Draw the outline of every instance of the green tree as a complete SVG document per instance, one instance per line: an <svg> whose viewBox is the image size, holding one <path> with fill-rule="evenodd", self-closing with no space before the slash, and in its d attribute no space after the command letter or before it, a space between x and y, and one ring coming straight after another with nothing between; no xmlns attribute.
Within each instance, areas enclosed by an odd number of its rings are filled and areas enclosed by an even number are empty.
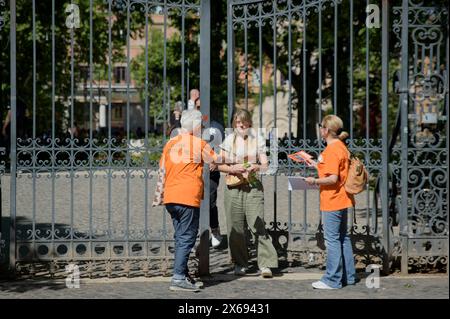
<svg viewBox="0 0 450 319"><path fill-rule="evenodd" d="M179 100L181 97L181 89L179 85L174 85L181 82L181 75L179 71L181 55L178 45L180 36L176 34L173 38L167 39L165 51L166 53L166 63L164 72L164 33L158 29L150 29L148 36L147 59L145 55L146 49L142 46L142 53L132 60L131 66L132 78L136 81L136 85L140 88L140 94L143 102L148 103L149 111L149 116L154 118L160 116L165 109L163 109L164 94L166 94L166 101L168 101L168 94L167 90L172 87L170 100ZM166 79L163 78L166 71ZM147 80L147 88L145 85Z"/></svg>
<svg viewBox="0 0 450 319"><path fill-rule="evenodd" d="M35 1L35 26L33 30L33 8L29 0L16 0L17 18L16 29L17 53L16 57L17 79L17 96L24 103L27 113L32 117L33 101L33 31L36 41L36 112L37 134L50 130L52 126L52 89L54 89L55 105L55 130L57 134L61 132L63 122L68 120L66 113L68 108L64 105L71 93L71 61L72 57L71 50L73 42L74 78L74 86L83 81L86 70L78 66L88 66L90 61L90 0L64 1L54 1L54 28L52 34L52 7L50 1ZM93 49L92 53L94 73L97 80L108 78L108 54L110 43L112 51L112 63L123 60L124 56L123 48L126 43L126 33L129 26L130 37L137 37L142 29L143 17L138 12L130 10L130 26L127 25L127 9L113 5L110 12L107 3L96 1L92 8L93 44ZM4 12L5 24L0 34L0 70L1 110L3 114L9 102L10 78L10 33L9 12ZM78 5L80 16L80 27L68 28L67 23L71 13L65 11L67 6L72 3ZM109 40L108 27L111 22L111 44ZM52 68L54 68L55 81L52 83ZM54 32L54 48L52 44L52 36ZM51 58L54 52L54 64Z"/></svg>
<svg viewBox="0 0 450 319"><path fill-rule="evenodd" d="M262 28L262 34L261 49L264 56L263 61L269 60L272 65L276 59L277 70L281 72L285 80L291 79L293 91L293 111L297 110L298 122L297 131L299 137L315 139L315 125L319 120L319 114L323 112L317 102L320 97L331 101L332 107L345 120L344 126L348 127L350 108L350 9L349 2L347 1L335 7L325 2L319 12L312 8L307 9L305 14L301 11L291 16L277 16L275 40L272 24L267 22ZM353 37L354 44L352 57L354 67L353 72L364 63L365 47L362 40L364 32L356 33L364 23L366 17L363 4L355 1L353 21L354 32ZM251 64L256 65L259 53L258 28L253 27L248 30L248 44L249 60ZM380 32L372 32L370 47L372 55L380 56ZM243 32L238 32L237 43L243 43ZM371 64L378 59L374 59L370 65L370 70L379 70L379 65ZM337 16L338 29L334 28L335 16ZM305 120L306 127L303 127L304 114L308 114ZM354 86L363 84L354 79ZM332 81L327 86L326 79L331 77ZM289 58L293 67L289 70ZM337 60L336 69L334 63L335 55ZM377 86L373 86L370 90L374 90ZM274 51L274 42L277 46ZM381 80L376 77L375 81ZM335 97L335 87L337 93Z"/></svg>
<svg viewBox="0 0 450 319"><path fill-rule="evenodd" d="M226 1L211 1L211 72L210 76L211 88L211 118L223 124L226 120L227 88L226 48L225 46L227 25L226 21ZM183 18L178 10L171 10L168 14L168 20L171 26L177 29L179 33L172 37L167 39L166 48L166 76L167 85L173 87L171 94L171 101L182 100L181 79L182 42ZM148 72L150 81L148 85L150 113L154 116L162 111L163 77L163 54L164 38L161 32L152 29L148 49ZM187 10L184 16L185 85L184 98L186 104L187 88L187 61L189 61L189 89L200 87L200 50L199 46L200 28L199 12ZM145 51L133 61L133 78L140 83L145 83ZM141 95L145 101L145 92ZM151 88L158 88L157 93Z"/></svg>

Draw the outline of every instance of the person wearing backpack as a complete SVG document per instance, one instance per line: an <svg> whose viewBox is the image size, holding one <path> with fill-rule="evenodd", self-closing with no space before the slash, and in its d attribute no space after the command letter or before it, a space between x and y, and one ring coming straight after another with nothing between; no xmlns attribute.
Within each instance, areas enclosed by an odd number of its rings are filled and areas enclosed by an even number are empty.
<svg viewBox="0 0 450 319"><path fill-rule="evenodd" d="M327 251L326 272L320 280L312 283L313 288L318 289L339 289L346 285L350 285L355 284L356 278L354 260L351 241L347 231L347 224L348 208L353 207L354 203L353 194L349 194L346 190L345 186L349 172L350 156L348 149L343 141L350 135L343 130L343 122L338 116L332 115L326 115L319 126L321 137L326 141L327 146L318 158L317 162L312 162L312 166L316 167L318 172L319 178L309 177L305 179L308 184L320 185L320 207L322 218L324 231L324 235Z"/></svg>

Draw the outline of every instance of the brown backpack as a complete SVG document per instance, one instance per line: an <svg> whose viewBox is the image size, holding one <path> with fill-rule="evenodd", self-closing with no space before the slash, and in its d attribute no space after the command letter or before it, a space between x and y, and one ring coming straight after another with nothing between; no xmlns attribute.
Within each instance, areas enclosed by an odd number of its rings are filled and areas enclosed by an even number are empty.
<svg viewBox="0 0 450 319"><path fill-rule="evenodd" d="M364 165L360 160L360 159L352 155L351 154L349 161L349 166L348 175L346 181L344 185L346 191L350 194L357 194L363 191L366 187L368 179L368 173Z"/></svg>

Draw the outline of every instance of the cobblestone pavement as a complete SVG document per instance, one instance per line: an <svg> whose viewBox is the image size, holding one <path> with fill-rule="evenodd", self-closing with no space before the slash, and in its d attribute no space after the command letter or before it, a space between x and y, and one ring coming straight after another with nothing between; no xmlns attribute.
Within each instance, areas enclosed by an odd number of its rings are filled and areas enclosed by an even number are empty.
<svg viewBox="0 0 450 319"><path fill-rule="evenodd" d="M205 279L205 289L198 293L175 293L168 290L170 277L156 277L146 278L141 275L135 278L97 279L82 279L80 288L67 289L64 280L45 281L41 280L31 281L0 282L0 299L38 298L75 299L79 298L134 299L259 299L263 298L290 299L352 299L356 298L373 299L389 299L406 298L421 299L434 298L449 299L448 275L435 275L402 277L393 275L381 278L380 288L368 289L364 278L354 286L344 288L338 291L319 291L312 289L311 283L321 277L321 272L317 269L294 269L290 267L273 279L261 279L255 274L240 278L234 276L225 270L229 265L226 251L221 251L220 255L211 259L211 267L215 269L213 277ZM87 233L92 229L102 233L107 231L109 222L120 232L126 230L126 223L137 233L145 231L146 225L150 231L157 233L167 225L169 238L172 229L169 218L162 214L161 209L145 208L145 198L152 198L154 180L146 181L138 175L128 187L127 180L121 177L112 180L109 188L107 178L100 173L92 180L92 189L89 185L89 178L84 175L75 180L72 188L69 177L63 175L53 183L46 175L36 181L35 194L36 222L46 230L53 217L55 224L64 226L63 230L72 225L78 232ZM277 181L277 220L284 222L289 220L289 206L292 207L292 220L294 229L301 229L304 224L316 230L318 218L318 195L309 191L306 198L304 192L297 191L288 196L286 176L280 176ZM29 226L33 216L33 194L32 179L24 175L18 180L17 197L17 212L19 224L24 223ZM265 216L268 223L273 220L275 184L273 178L267 176L264 180L265 192ZM366 207L371 205L371 194L363 193L358 196L357 205L358 209L357 220L366 223ZM8 218L9 206L9 177L4 176L2 180L3 190L3 216ZM223 183L221 183L218 195L219 214L222 233L226 233L223 209ZM51 190L53 186L55 190L53 205ZM56 215L52 217L52 204ZM111 195L111 206L107 201ZM303 215L306 210L307 216Z"/></svg>
<svg viewBox="0 0 450 319"><path fill-rule="evenodd" d="M42 281L0 282L0 299L49 299L94 299L98 298L107 299L267 299L394 299L449 299L449 284L447 275L414 275L404 276L394 275L380 278L379 288L367 288L365 274L356 285L342 288L344 289L326 291L313 289L310 284L321 277L321 273L317 272L301 274L280 274L272 279L263 279L256 275L237 277L233 275L216 275L204 279L204 288L199 293L185 292L172 292L168 290L170 277L162 277L126 279L81 279L80 288L67 288L64 280Z"/></svg>
<svg viewBox="0 0 450 319"><path fill-rule="evenodd" d="M169 216L163 212L162 207L150 208L155 184L154 176L146 178L141 171L133 171L129 178L121 171L114 172L114 178L109 178L103 171L92 173L84 172L76 172L73 177L67 172L57 172L55 179L48 173L42 172L36 180L28 173L19 173L17 180L16 198L17 210L17 232L19 259L25 260L34 255L38 255L40 260L72 260L79 262L91 259L106 260L113 258L122 259L128 256L135 257L164 257L172 254L173 227ZM292 242L288 244L291 251L309 250L314 243L310 243L318 228L319 212L318 191L293 191L290 197L287 189L288 181L286 176L268 176L263 179L265 191L265 220L268 228L274 228L274 214L278 223L277 227L283 229L288 221L292 221ZM372 192L365 192L357 195L357 224L364 227L370 223L366 215L366 207L371 205ZM10 176L5 174L2 178L2 211L6 226L10 208L9 197ZM221 233L226 235L223 192L223 177L219 185L217 205L218 204ZM212 267L222 266L224 258L211 257ZM283 246L287 237L273 238ZM358 239L358 250L368 244ZM151 264L150 269L160 269L161 265ZM306 257L294 255L295 260L302 260ZM276 211L274 203L275 197L276 193ZM308 244L307 250L302 246Z"/></svg>

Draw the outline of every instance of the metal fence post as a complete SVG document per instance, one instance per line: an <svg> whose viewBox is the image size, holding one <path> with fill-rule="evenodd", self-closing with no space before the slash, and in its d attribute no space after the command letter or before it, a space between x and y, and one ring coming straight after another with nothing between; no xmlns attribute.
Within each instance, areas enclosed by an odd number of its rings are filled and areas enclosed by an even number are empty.
<svg viewBox="0 0 450 319"><path fill-rule="evenodd" d="M400 223L400 234L402 245L402 255L401 270L404 274L408 273L408 264L406 259L408 258L407 250L408 230L407 222L408 218L408 97L408 38L409 32L408 17L409 5L408 0L403 0L402 7L402 18L401 41L402 52L401 55L401 71L400 84L401 122L401 164L401 200Z"/></svg>
<svg viewBox="0 0 450 319"><path fill-rule="evenodd" d="M10 3L10 80L11 89L10 93L11 103L11 132L10 163L11 167L10 174L10 240L9 263L10 269L14 271L16 260L16 192L16 97L16 22L16 0L11 0Z"/></svg>
<svg viewBox="0 0 450 319"><path fill-rule="evenodd" d="M211 0L201 0L200 17L200 87L201 113L208 118L204 123L204 126L208 128L210 125L210 76L210 58L211 20ZM199 229L200 233L200 243L197 249L199 260L199 275L204 276L209 274L209 228L210 218L209 214L210 210L210 204L209 200L210 196L210 192L209 165L205 165L203 174L204 182L204 198L201 204Z"/></svg>
<svg viewBox="0 0 450 319"><path fill-rule="evenodd" d="M446 122L446 140L447 156L446 163L449 163L450 157L450 151L449 153L450 147L450 126L448 117L449 111L449 89L447 86L446 99L445 105L447 117ZM447 36L446 43L446 63L447 67L446 71L447 75L447 81L450 74L449 65L450 65L449 52L449 38ZM447 276L449 273L449 268L450 266L448 260L450 256L449 251L449 245L447 245ZM447 177L447 190L450 188L450 178ZM450 195L448 191L447 192L447 206L450 201ZM449 224L449 213L447 210L447 228ZM450 30L447 24L447 34L448 36ZM447 241L448 241L449 232L447 229ZM448 210L448 205L447 208Z"/></svg>
<svg viewBox="0 0 450 319"><path fill-rule="evenodd" d="M390 229L388 197L388 189L389 185L388 176L388 164L389 160L388 147L388 108L389 98L388 94L389 66L389 15L390 9L388 0L383 0L382 5L382 133L382 164L381 193L382 221L383 223L383 245L385 252L383 263L383 272L387 274L389 271L389 264L391 257L390 240Z"/></svg>
<svg viewBox="0 0 450 319"><path fill-rule="evenodd" d="M0 268L3 262L3 257L4 251L3 253L4 245L4 241L2 238L2 212L2 175L3 177L5 167L3 165L2 161L2 157L5 151L5 148L1 147L0 148Z"/></svg>
<svg viewBox="0 0 450 319"><path fill-rule="evenodd" d="M233 20L233 4L231 0L228 0L227 3L227 71L228 77L227 82L228 102L227 100L228 108L228 117L227 126L231 128L231 120L233 113L235 97L234 83L235 79L234 58L234 43Z"/></svg>

